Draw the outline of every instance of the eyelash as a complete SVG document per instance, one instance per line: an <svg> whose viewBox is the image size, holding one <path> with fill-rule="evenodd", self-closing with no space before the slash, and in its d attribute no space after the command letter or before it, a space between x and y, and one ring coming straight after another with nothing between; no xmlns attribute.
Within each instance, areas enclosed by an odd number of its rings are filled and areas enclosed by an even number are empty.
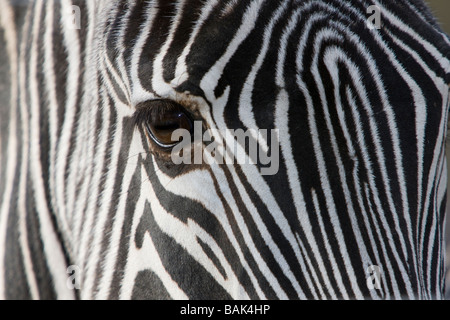
<svg viewBox="0 0 450 320"><path fill-rule="evenodd" d="M142 103L136 106L136 110L134 114L134 126L140 127L144 125L148 122L152 120L157 120L162 118L163 113L170 110L170 109L175 103L171 101L167 100L159 99L161 100L153 100Z"/></svg>
<svg viewBox="0 0 450 320"><path fill-rule="evenodd" d="M162 149L169 150L180 142L178 141L173 141L171 137L173 132L178 129L186 129L192 132L193 124L193 119L189 112L184 107L173 101L169 100L152 100L140 104L136 107L136 111L134 115L134 124L139 128L144 128L152 142Z"/></svg>

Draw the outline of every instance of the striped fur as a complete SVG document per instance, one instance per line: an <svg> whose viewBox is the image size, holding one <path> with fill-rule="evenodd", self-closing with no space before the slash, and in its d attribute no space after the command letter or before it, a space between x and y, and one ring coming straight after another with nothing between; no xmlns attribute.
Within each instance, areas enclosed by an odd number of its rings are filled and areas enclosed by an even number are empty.
<svg viewBox="0 0 450 320"><path fill-rule="evenodd" d="M0 298L127 299L134 298L355 299L438 299L444 297L444 224L446 192L445 136L449 103L450 43L420 0L278 0L78 1L72 0L0 1L2 74L0 156ZM209 129L279 129L280 169L274 176L262 176L257 165L173 165L166 151L157 147L133 121L137 104L160 98L178 102ZM382 290L369 290L366 283L368 266L380 265ZM368 6L379 5L382 25L380 30L366 28ZM79 266L80 290L71 290L67 285L69 264ZM66 22L74 4L81 8L81 29L72 29ZM267 150L269 141L258 138L257 142Z"/></svg>

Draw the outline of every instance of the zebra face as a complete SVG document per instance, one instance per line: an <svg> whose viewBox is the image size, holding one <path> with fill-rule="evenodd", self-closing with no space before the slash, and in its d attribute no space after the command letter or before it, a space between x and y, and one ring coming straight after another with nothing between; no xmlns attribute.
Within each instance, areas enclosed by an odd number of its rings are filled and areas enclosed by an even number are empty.
<svg viewBox="0 0 450 320"><path fill-rule="evenodd" d="M127 149L121 151L124 164L124 190L130 190L123 219L128 223L127 258L122 267L125 276L121 284L122 293L129 297L157 293L168 297L225 298L289 298L436 297L441 295L442 276L441 243L445 182L443 148L449 92L443 78L450 65L440 50L445 45L443 36L418 15L413 5L404 3L383 8L384 21L382 30L368 29L365 3L359 1L327 3L316 1L293 4L290 0L268 3L256 2L192 4L177 2L127 4L125 13L115 5L111 6L103 51L108 73L112 91L124 111L140 119L135 127L127 125ZM264 176L261 164L223 163L202 158L194 162L196 148L203 154L206 143L201 139L205 130L212 130L213 141L220 141L221 152L235 141L225 138L227 130L252 130L245 142L253 142L263 155L278 154L277 172ZM174 164L173 151L180 141L167 138L179 128L193 132L195 122L200 132L187 139L183 151L189 161ZM382 289L372 290L366 285L370 266L380 266ZM276 139L254 133L261 129L276 130ZM250 151L248 146L238 144L237 148Z"/></svg>
<svg viewBox="0 0 450 320"><path fill-rule="evenodd" d="M222 1L47 1L31 2L24 19L20 49L15 53L17 78L13 89L11 122L7 145L19 147L2 168L19 167L5 178L0 219L11 213L8 224L0 220L0 247L4 240L8 255L0 255L0 298L25 289L24 296L47 297L40 288L55 283L48 296L92 298L295 299L442 298L444 286L443 224L446 194L445 136L449 103L450 43L421 1L332 0ZM65 264L78 266L81 277L77 293L66 289ZM80 7L79 29L60 25L61 17L73 5ZM380 28L368 26L368 6L381 12ZM44 265L49 268L34 278L26 272ZM28 232L43 241L27 241ZM15 245L16 233L20 234L20 246ZM5 275L14 274L13 280L3 280Z"/></svg>

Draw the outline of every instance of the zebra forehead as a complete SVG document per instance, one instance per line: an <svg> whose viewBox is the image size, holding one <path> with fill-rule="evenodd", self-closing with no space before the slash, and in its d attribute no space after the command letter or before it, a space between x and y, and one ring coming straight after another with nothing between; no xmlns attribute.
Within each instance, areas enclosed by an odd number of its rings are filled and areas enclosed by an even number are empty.
<svg viewBox="0 0 450 320"><path fill-rule="evenodd" d="M275 51L291 50L286 54L301 53L300 45L303 34L310 34L314 37L304 36L307 47L313 47L315 40L322 35L334 32L336 39L348 39L348 35L356 36L363 43L372 41L367 26L369 15L367 11L368 4L360 0L328 2L320 1L211 1L126 1L114 2L107 11L104 21L106 30L103 44L106 48L107 57L113 62L117 60L124 61L133 85L140 87L146 91L169 97L174 94L173 90L200 96L206 95L200 85L201 81L226 82L232 84L235 80L234 74L253 68L255 59L262 50ZM392 13L383 7L383 28L399 27L398 22L391 25ZM418 10L414 5L401 2L395 10L409 10L412 15ZM413 18L414 24L407 20L405 27L418 29L425 23ZM278 67L275 61L265 64L264 69ZM424 10L425 17L433 22L428 11ZM297 55L297 60L302 59L302 55Z"/></svg>
<svg viewBox="0 0 450 320"><path fill-rule="evenodd" d="M278 42L281 36L289 27L289 23L300 18L296 11L307 12L322 12L321 16L329 20L338 15L331 5L323 6L321 1L312 1L312 5L297 4L296 8L291 1L274 1L267 3L260 1L166 1L162 2L152 1L125 1L112 4L104 18L106 31L103 44L106 48L105 52L113 67L119 69L118 61L123 61L130 77L133 105L156 96L180 100L179 92L190 95L205 97L205 86L201 86L202 80L209 91L218 90L217 94L223 93L225 84L241 86L241 82L235 82L235 75L249 73L268 32L267 28L274 29L276 23L280 24L270 40L269 51L279 51L282 44ZM275 68L275 63L265 65L265 69ZM350 24L348 18L345 23ZM302 26L296 33L300 33Z"/></svg>

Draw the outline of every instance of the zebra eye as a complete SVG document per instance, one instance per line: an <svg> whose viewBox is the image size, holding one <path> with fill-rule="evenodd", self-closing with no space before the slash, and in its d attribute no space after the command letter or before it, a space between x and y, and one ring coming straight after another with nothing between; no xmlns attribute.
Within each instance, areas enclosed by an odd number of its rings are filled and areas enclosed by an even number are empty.
<svg viewBox="0 0 450 320"><path fill-rule="evenodd" d="M147 123L146 127L151 138L160 146L165 148L169 148L174 146L180 141L173 141L172 136L173 132L178 129L185 129L191 132L192 128L192 124L190 118L183 112L169 111L171 112L166 112L156 119L152 119Z"/></svg>
<svg viewBox="0 0 450 320"><path fill-rule="evenodd" d="M136 121L138 125L142 125L147 130L148 134L155 144L163 148L172 148L180 142L172 140L172 135L176 129L185 129L192 133L193 127L193 123L191 118L182 106L172 101L166 100L152 100L141 105L137 108Z"/></svg>

